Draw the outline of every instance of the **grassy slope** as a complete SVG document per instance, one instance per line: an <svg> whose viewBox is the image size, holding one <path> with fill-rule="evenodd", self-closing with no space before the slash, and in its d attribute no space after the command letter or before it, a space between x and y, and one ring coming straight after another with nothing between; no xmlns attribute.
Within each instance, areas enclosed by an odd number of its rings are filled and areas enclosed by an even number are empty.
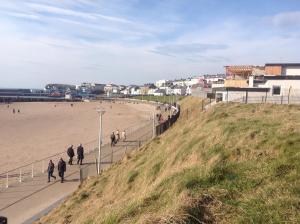
<svg viewBox="0 0 300 224"><path fill-rule="evenodd" d="M151 101L154 101L164 103L171 103L178 100L181 100L186 97L184 96L173 96L175 95L169 96L152 96L148 95L150 96L134 96L130 98L135 99Z"/></svg>
<svg viewBox="0 0 300 224"><path fill-rule="evenodd" d="M107 224L124 223L197 223L202 220L206 223L300 223L300 107L292 106L266 105L239 105L235 104L219 105L209 111L201 112L196 109L190 110L187 117L186 108L200 108L200 101L190 97L183 100L182 104L183 114L175 126L162 136L145 146L140 150L102 174L99 178L93 178L83 184L69 200L49 215L41 220L41 223L103 223Z"/></svg>

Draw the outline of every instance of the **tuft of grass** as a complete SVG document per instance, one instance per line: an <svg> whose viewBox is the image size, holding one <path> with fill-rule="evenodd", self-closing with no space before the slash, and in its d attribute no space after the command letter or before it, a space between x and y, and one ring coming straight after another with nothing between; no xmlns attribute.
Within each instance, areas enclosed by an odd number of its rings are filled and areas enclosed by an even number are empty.
<svg viewBox="0 0 300 224"><path fill-rule="evenodd" d="M135 181L135 180L139 174L139 172L135 170L131 171L130 171L128 175L127 183L129 184Z"/></svg>

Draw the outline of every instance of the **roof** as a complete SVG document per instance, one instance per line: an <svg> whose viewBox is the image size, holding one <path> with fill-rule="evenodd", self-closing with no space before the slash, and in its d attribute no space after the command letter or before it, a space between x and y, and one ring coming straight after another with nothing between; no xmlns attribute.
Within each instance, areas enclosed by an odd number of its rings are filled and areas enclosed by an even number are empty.
<svg viewBox="0 0 300 224"><path fill-rule="evenodd" d="M265 66L299 66L300 68L300 63L269 63L265 64Z"/></svg>
<svg viewBox="0 0 300 224"><path fill-rule="evenodd" d="M215 88L216 91L235 91L239 92L237 91L252 92L267 92L271 89L270 88L266 88L254 87L250 88L252 87L246 87L242 88L238 87L221 87L219 88Z"/></svg>

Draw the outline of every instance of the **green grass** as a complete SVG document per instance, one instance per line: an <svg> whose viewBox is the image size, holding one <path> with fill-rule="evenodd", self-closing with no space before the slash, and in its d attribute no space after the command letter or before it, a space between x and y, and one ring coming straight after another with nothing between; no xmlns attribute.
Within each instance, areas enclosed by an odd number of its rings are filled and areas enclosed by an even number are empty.
<svg viewBox="0 0 300 224"><path fill-rule="evenodd" d="M134 96L130 98L135 99L150 101L153 101L163 103L174 103L174 102L182 100L182 99L186 97L184 96L152 96L148 95L150 96Z"/></svg>
<svg viewBox="0 0 300 224"><path fill-rule="evenodd" d="M75 192L73 196L57 209L42 219L40 223L64 223L64 217L75 223L102 223L106 224L125 223L200 223L261 223L300 223L300 106L262 105L220 104L208 111L201 112L201 100L187 96L181 103L182 110L190 110L188 120L184 114L174 126L164 134L132 154L130 158L104 172L101 176L87 181Z"/></svg>

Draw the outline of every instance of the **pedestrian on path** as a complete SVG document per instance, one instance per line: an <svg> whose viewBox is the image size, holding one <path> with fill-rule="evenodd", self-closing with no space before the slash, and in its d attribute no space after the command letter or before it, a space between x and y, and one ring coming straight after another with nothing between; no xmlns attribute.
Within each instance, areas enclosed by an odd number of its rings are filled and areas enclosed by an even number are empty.
<svg viewBox="0 0 300 224"><path fill-rule="evenodd" d="M121 138L125 143L126 139L126 131L124 129L121 134Z"/></svg>
<svg viewBox="0 0 300 224"><path fill-rule="evenodd" d="M50 179L51 177L55 179L56 181L56 178L53 174L55 166L53 162L51 161L53 160L50 160L48 166L48 171L47 169L48 173L48 182L50 182Z"/></svg>
<svg viewBox="0 0 300 224"><path fill-rule="evenodd" d="M61 183L65 182L64 181L64 174L66 171L66 164L65 162L61 157L58 163L58 170L59 176L61 179Z"/></svg>
<svg viewBox="0 0 300 224"><path fill-rule="evenodd" d="M69 157L69 159L68 164L71 165L72 165L73 161L73 158L75 155L73 147L73 145L71 145L67 150L67 154Z"/></svg>
<svg viewBox="0 0 300 224"><path fill-rule="evenodd" d="M118 129L116 132L116 141L117 143L120 139L120 134Z"/></svg>
<svg viewBox="0 0 300 224"><path fill-rule="evenodd" d="M116 137L115 136L114 132L113 132L110 137L111 139L111 146L112 148L115 144Z"/></svg>
<svg viewBox="0 0 300 224"><path fill-rule="evenodd" d="M83 165L82 164L82 162L84 158L84 147L83 149L82 144L80 144L77 149L77 159L78 157L77 164Z"/></svg>

